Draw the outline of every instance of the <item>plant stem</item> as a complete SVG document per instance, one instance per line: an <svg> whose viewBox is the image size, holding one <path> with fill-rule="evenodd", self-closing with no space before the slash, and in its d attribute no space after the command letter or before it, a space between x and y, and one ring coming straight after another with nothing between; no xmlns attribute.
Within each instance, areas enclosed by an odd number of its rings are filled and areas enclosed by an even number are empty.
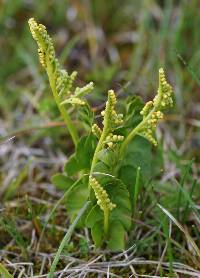
<svg viewBox="0 0 200 278"><path fill-rule="evenodd" d="M106 238L108 234L109 222L109 209L108 209L104 211L104 230L105 236Z"/></svg>
<svg viewBox="0 0 200 278"><path fill-rule="evenodd" d="M94 154L92 162L90 172L90 176L93 172L93 171L98 159L98 153L101 151L104 140L106 139L107 133L106 134L103 128L103 131L98 143L96 148Z"/></svg>
<svg viewBox="0 0 200 278"><path fill-rule="evenodd" d="M61 114L68 129L73 141L75 146L77 145L78 139L78 135L76 130L71 120L67 111L64 107L60 105L60 99L56 89L55 82L54 74L53 72L52 65L49 63L47 63L47 72L49 79L51 89L56 103Z"/></svg>
<svg viewBox="0 0 200 278"><path fill-rule="evenodd" d="M104 142L109 132L109 118L108 120L106 116L105 115L104 121L104 125L102 133L96 148L95 151L92 162L90 171L90 175L92 175L94 168L98 160L98 154L101 150L103 146L103 142Z"/></svg>

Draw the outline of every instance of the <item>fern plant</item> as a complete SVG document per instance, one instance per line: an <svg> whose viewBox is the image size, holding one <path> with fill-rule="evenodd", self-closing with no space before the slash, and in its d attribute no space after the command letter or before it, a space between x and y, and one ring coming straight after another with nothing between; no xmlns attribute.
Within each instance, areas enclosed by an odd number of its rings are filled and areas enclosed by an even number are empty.
<svg viewBox="0 0 200 278"><path fill-rule="evenodd" d="M85 95L91 92L93 88L93 83L91 82L82 88L74 87L76 72L69 74L61 68L56 58L52 40L48 34L44 26L36 23L35 19L30 19L29 24L32 35L37 42L40 61L48 75L51 88L56 102L75 145L75 151L67 161L64 167L64 172L56 174L52 178L53 183L61 190L68 190L72 188L70 193L66 201L66 207L72 222L81 208L89 199L91 204L78 223L79 227L87 227L91 229L91 234L96 247L105 246L113 250L120 250L124 249L126 236L130 230L132 223L132 218L136 204L136 200L133 196L134 188L134 184L138 184L138 173L141 173L141 181L146 175L146 164L147 157L150 152L150 144L157 145L155 134L158 123L163 117L163 111L173 105L173 93L172 88L166 80L163 68L159 69L159 82L157 94L153 100L148 102L144 105L141 100L137 97L127 99L124 115L117 112L117 99L114 90L108 90L108 98L104 109L101 113L102 119L102 127L94 123L89 130L78 139L78 131L69 114L69 110L66 105L80 106L88 105L86 100L84 99ZM92 115L90 121L94 121ZM145 152L144 156L142 153L143 149Z"/></svg>
<svg viewBox="0 0 200 278"><path fill-rule="evenodd" d="M45 69L47 73L49 80L50 86L57 105L68 129L74 143L76 146L78 139L78 134L76 129L73 124L70 116L69 115L68 111L64 106L65 104L80 105L85 105L85 101L82 99L84 95L90 93L93 89L93 82L91 82L85 86L81 88L77 87L74 91L72 91L75 79L76 79L77 74L76 70L69 75L66 70L62 69L56 57L52 39L48 34L44 25L38 24L32 17L29 21L30 30L34 39L37 42L38 48L39 59L41 64Z"/></svg>

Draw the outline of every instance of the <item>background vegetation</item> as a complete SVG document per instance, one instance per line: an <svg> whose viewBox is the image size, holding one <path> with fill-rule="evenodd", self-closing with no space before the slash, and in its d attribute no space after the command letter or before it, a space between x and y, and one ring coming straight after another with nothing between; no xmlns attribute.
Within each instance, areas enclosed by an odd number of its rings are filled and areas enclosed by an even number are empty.
<svg viewBox="0 0 200 278"><path fill-rule="evenodd" d="M144 168L144 181L140 186L135 224L129 237L128 251L117 255L101 250L96 251L92 245L87 231L76 231L66 249L58 268L63 277L95 277L110 273L110 277L140 277L136 275L155 275L152 277L200 277L200 236L200 216L199 212L200 196L200 138L199 134L200 92L200 77L199 73L200 53L199 17L200 4L198 0L165 1L157 0L125 1L111 0L56 1L6 0L1 2L0 15L0 168L0 259L10 272L23 277L45 277L58 246L69 225L64 203L57 210L53 219L49 222L46 232L46 240L41 243L39 251L37 249L41 228L52 207L63 193L51 184L51 176L63 167L65 161L72 151L72 145L67 136L49 88L46 77L38 61L35 44L29 32L27 21L30 17L34 17L45 25L53 37L58 55L63 65L70 71L75 70L79 72L78 84L92 80L96 86L89 99L97 112L101 109L108 89L113 88L121 99L127 96L139 95L146 101L153 97L157 88L157 73L160 66L164 67L175 92L175 108L165 118L158 131L159 145L158 149L140 146L137 156L139 162ZM171 213L179 223L173 220ZM163 211L163 207L170 213Z"/></svg>

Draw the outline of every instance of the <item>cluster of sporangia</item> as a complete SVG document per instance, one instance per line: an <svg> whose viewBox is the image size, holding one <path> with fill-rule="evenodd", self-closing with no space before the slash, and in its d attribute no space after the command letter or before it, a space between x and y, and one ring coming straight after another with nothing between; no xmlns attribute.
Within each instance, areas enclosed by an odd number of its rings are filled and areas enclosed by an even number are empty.
<svg viewBox="0 0 200 278"><path fill-rule="evenodd" d="M66 70L61 69L60 65L56 57L52 39L48 34L45 26L41 24L37 24L37 22L33 18L29 19L29 24L32 35L38 45L38 52L41 65L45 68L50 78L50 83L53 82L51 85L55 88L61 105L68 103L81 105L85 105L85 101L80 98L91 92L94 86L92 82L81 88L77 87L73 94L72 91L73 85L77 75L77 72L73 71L71 75L68 74ZM67 99L63 100L63 96L67 97Z"/></svg>
<svg viewBox="0 0 200 278"><path fill-rule="evenodd" d="M107 193L105 189L102 188L102 187L94 177L90 176L89 179L89 183L90 185L93 189L94 190L97 201L97 203L104 212L108 210L112 211L111 210L117 206L111 202Z"/></svg>
<svg viewBox="0 0 200 278"><path fill-rule="evenodd" d="M157 142L154 137L154 134L159 120L163 118L163 114L161 111L172 106L173 105L172 92L173 94L172 88L167 82L165 77L164 70L161 68L159 71L159 83L158 94L154 97L153 101L150 101L146 103L146 104L140 113L143 116L143 120L145 123L142 127L139 133L140 134L145 137L152 143L156 146Z"/></svg>
<svg viewBox="0 0 200 278"><path fill-rule="evenodd" d="M104 128L103 133L104 140L102 146L102 147L106 145L107 146L112 149L117 145L117 143L121 142L124 140L124 136L120 135L113 134L113 133L116 128L117 127L123 123L123 114L117 114L115 108L117 102L115 94L113 90L109 90L108 93L108 101L106 102L106 106L105 110L100 113L103 117L103 124ZM102 134L102 131L95 123L92 127L92 131L94 135L98 138L100 138Z"/></svg>

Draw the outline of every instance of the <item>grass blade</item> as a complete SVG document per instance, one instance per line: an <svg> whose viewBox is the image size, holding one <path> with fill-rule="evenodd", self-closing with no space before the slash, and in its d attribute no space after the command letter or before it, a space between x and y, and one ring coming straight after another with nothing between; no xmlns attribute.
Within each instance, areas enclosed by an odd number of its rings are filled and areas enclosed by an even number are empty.
<svg viewBox="0 0 200 278"><path fill-rule="evenodd" d="M187 177L188 177L189 174L193 163L193 160L191 160L188 164L185 172L182 179L181 180L179 190L177 205L177 217L179 221L180 219L180 211L182 196L182 190L181 190L183 187Z"/></svg>
<svg viewBox="0 0 200 278"><path fill-rule="evenodd" d="M74 187L79 183L82 178L79 179L71 185L71 186L63 195L56 203L50 213L42 229L40 237L38 243L36 251L36 253L38 253L40 244L43 238L45 230L49 221L60 204L62 204L62 203L66 198Z"/></svg>
<svg viewBox="0 0 200 278"><path fill-rule="evenodd" d="M10 219L7 217L1 216L0 219L0 227L4 229L15 241L18 246L19 246L24 257L28 260L29 256L28 255L27 248L27 244L22 234L19 230L17 226L16 222L11 219Z"/></svg>
<svg viewBox="0 0 200 278"><path fill-rule="evenodd" d="M70 226L66 234L62 240L55 257L51 266L50 271L47 277L49 278L53 278L56 267L59 260L62 252L64 248L69 241L74 230L79 220L87 209L90 203L90 201L89 201L85 203L85 204L79 212L74 221Z"/></svg>
<svg viewBox="0 0 200 278"><path fill-rule="evenodd" d="M183 195L187 202L185 208L185 209L183 213L183 224L186 220L187 221L190 210L190 208L194 210L194 211L200 220L200 215L198 211L195 206L194 202L192 200L192 196L197 184L197 180L194 180L190 191L189 193L185 190L182 188L181 188ZM180 186L179 183L178 185Z"/></svg>
<svg viewBox="0 0 200 278"><path fill-rule="evenodd" d="M14 278L2 264L0 262L0 273L2 276L0 277L5 278Z"/></svg>
<svg viewBox="0 0 200 278"><path fill-rule="evenodd" d="M13 198L18 190L22 183L26 178L28 175L29 168L32 161L29 161L24 167L16 178L11 181L3 195L4 200L7 200Z"/></svg>
<svg viewBox="0 0 200 278"><path fill-rule="evenodd" d="M133 208L134 214L135 216L137 203L138 197L140 184L139 180L140 182L140 172L141 168L139 167L137 168L136 179L134 187L134 191L133 202Z"/></svg>
<svg viewBox="0 0 200 278"><path fill-rule="evenodd" d="M187 240L190 244L199 260L200 262L200 251L198 247L188 232L175 218L171 213L159 204L158 205L158 206L172 221L184 234Z"/></svg>

